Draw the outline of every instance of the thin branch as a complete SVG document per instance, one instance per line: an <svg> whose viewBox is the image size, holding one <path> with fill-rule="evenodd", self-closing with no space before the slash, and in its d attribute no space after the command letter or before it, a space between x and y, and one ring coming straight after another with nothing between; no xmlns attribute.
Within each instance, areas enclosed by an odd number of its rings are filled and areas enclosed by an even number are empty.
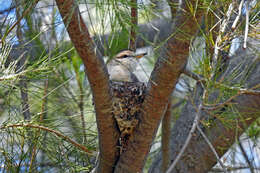
<svg viewBox="0 0 260 173"><path fill-rule="evenodd" d="M55 88L51 90L48 94L40 98L40 99L44 99L55 92L57 90L63 86L67 84L65 83L67 83L74 78L73 76L71 77L61 84ZM30 107L28 107L28 109L33 106L34 105L38 103L34 103L30 105Z"/></svg>
<svg viewBox="0 0 260 173"><path fill-rule="evenodd" d="M231 172L232 171L236 171L245 169L249 169L249 167L247 166L240 166L236 167L229 166L225 167L227 168L227 171ZM221 172L222 173L223 171L223 169L219 168L213 168L212 171L215 172ZM260 167L255 167L257 168L253 168L256 170L260 170Z"/></svg>
<svg viewBox="0 0 260 173"><path fill-rule="evenodd" d="M40 137L40 129L38 129L36 136L37 140L35 142L33 146L33 148L30 161L29 170L30 173L32 172L33 165L36 155L37 146L38 142L38 138ZM48 80L47 79L44 83L44 94L45 98L43 100L42 104L42 108L40 116L40 122L41 124L44 118L45 111L45 107L47 103L47 99L46 95L47 95L48 84Z"/></svg>
<svg viewBox="0 0 260 173"><path fill-rule="evenodd" d="M238 93L230 97L230 98L225 101L221 103L213 104L203 104L206 105L202 107L204 108L202 109L210 111L216 110L224 106L229 104L237 97L243 94L258 95L260 95L260 90L246 89L240 89L239 91L238 89ZM252 87L255 88L259 87L259 86L258 84L256 87ZM237 90L236 88L235 90Z"/></svg>
<svg viewBox="0 0 260 173"><path fill-rule="evenodd" d="M129 49L133 51L137 50L136 49L136 30L138 23L138 13L137 4L137 0L131 0L131 27L129 41Z"/></svg>
<svg viewBox="0 0 260 173"><path fill-rule="evenodd" d="M162 171L165 172L167 171L170 161L170 150L169 152L170 148L169 146L170 142L170 137L171 131L170 133L171 125L171 114L172 102L170 97L169 102L167 108L167 109L163 118L162 123L162 137L161 141L162 149Z"/></svg>
<svg viewBox="0 0 260 173"><path fill-rule="evenodd" d="M31 118L31 114L29 109L28 96L28 88L26 78L25 76L21 76L19 82L21 95L22 107L22 113L24 117L25 120L30 120ZM17 21L16 23L17 27L16 31L16 35L20 44L23 44L23 38L22 34L21 25L20 23L21 19L25 16L20 16L20 10L21 10L16 0L17 7L16 8L16 17ZM23 55L19 60L17 71L18 73L22 71L25 67L26 57ZM23 13L26 15L30 10L26 13Z"/></svg>
<svg viewBox="0 0 260 173"><path fill-rule="evenodd" d="M30 120L31 118L30 108L29 104L28 93L28 88L26 79L23 75L20 79L19 83L20 87L22 107L22 113L25 120Z"/></svg>
<svg viewBox="0 0 260 173"><path fill-rule="evenodd" d="M174 17L175 17L177 10L180 5L181 4L179 0L167 0L167 2L171 10L172 19Z"/></svg>
<svg viewBox="0 0 260 173"><path fill-rule="evenodd" d="M233 100L240 95L244 94L259 95L260 95L260 90L254 90L260 87L260 85L257 85L251 88L252 89L236 87L228 86L219 82L215 81L216 85L219 85L221 87L225 87L227 89L232 90L236 90L239 92L236 95L232 96L227 100L221 103L213 104L204 104L203 107L204 110L209 110L211 111L216 110L228 104ZM205 79L201 76L186 69L182 71L184 72L183 73L188 76L199 82L205 83L206 79Z"/></svg>
<svg viewBox="0 0 260 173"><path fill-rule="evenodd" d="M114 166L117 159L118 153L116 146L119 137L119 133L116 128L116 123L111 112L112 112L112 100L111 87L110 87L108 71L103 59L99 51L93 41L80 13L77 1L73 0L55 0L71 40L77 52L81 58L84 64L85 68L85 72L88 78L93 95L93 99L95 108L97 125L98 130L99 144L100 153L99 164L97 170L99 172L111 172L114 170Z"/></svg>
<svg viewBox="0 0 260 173"><path fill-rule="evenodd" d="M218 56L220 48L220 45L219 44L221 43L223 34L225 33L227 26L228 23L230 19L234 6L234 2L230 4L224 20L222 22L220 26L219 34L216 40L215 45L213 57L213 66L212 64L213 68L217 63Z"/></svg>
<svg viewBox="0 0 260 173"><path fill-rule="evenodd" d="M217 159L217 160L221 166L223 170L223 172L227 173L227 170L225 166L222 162L218 155L218 154L215 149L214 147L209 140L202 130L199 126L198 124L197 127L197 128L199 132L200 132L204 139L207 143Z"/></svg>
<svg viewBox="0 0 260 173"><path fill-rule="evenodd" d="M237 15L236 19L235 19L233 24L232 25L232 29L233 31L236 27L241 15L242 9L244 2L244 0L241 0L239 7L238 15Z"/></svg>
<svg viewBox="0 0 260 173"><path fill-rule="evenodd" d="M193 124L187 137L185 142L180 151L169 168L166 173L171 173L174 169L176 165L181 158L183 154L188 146L192 137L195 132L196 128L198 125L200 120L202 108L202 100L200 104L199 104L197 112L194 119ZM205 97L205 93L206 93L204 90L203 94L202 99Z"/></svg>
<svg viewBox="0 0 260 173"><path fill-rule="evenodd" d="M48 99L47 101L48 96L47 98L48 90L48 84L49 80L48 77L44 83L44 97L43 95L44 98L42 102L40 118L40 122L42 122L46 116L45 114L47 107L47 103Z"/></svg>
<svg viewBox="0 0 260 173"><path fill-rule="evenodd" d="M254 173L254 168L251 162L248 157L248 155L247 155L245 150L242 144L241 140L239 140L238 143L238 145L242 153L242 154L244 157L248 165L251 172L252 173Z"/></svg>
<svg viewBox="0 0 260 173"><path fill-rule="evenodd" d="M40 0L35 0L31 5L31 6L26 9L23 13L22 16L20 16L18 17L16 22L11 26L2 38L0 42L3 43L7 35L14 29L16 25L18 25L21 21L31 10L38 2Z"/></svg>
<svg viewBox="0 0 260 173"><path fill-rule="evenodd" d="M162 149L162 171L165 172L166 172L170 163L170 144L171 126L171 118L172 110L175 109L181 105L185 100L181 100L175 104L172 105L172 102L170 97L169 102L167 108L167 109L163 118L162 123L162 137L161 141Z"/></svg>
<svg viewBox="0 0 260 173"><path fill-rule="evenodd" d="M81 85L79 86L80 90L80 97L78 105L80 110L80 114L82 127L83 137L83 143L82 141L83 145L85 143L87 143L86 127L85 122L86 124L84 116L84 93L83 88L80 83L77 85Z"/></svg>
<svg viewBox="0 0 260 173"><path fill-rule="evenodd" d="M185 99L183 99L181 100L175 104L171 106L171 109L174 109L178 107L182 104L184 103Z"/></svg>
<svg viewBox="0 0 260 173"><path fill-rule="evenodd" d="M193 79L200 82L201 81L206 81L203 77L185 68L183 71L183 75L184 74Z"/></svg>
<svg viewBox="0 0 260 173"><path fill-rule="evenodd" d="M246 49L247 45L247 41L249 28L249 0L247 0L245 3L246 17L245 29L244 40L243 48Z"/></svg>
<svg viewBox="0 0 260 173"><path fill-rule="evenodd" d="M64 87L67 92L70 96L70 97L75 103L78 107L80 111L81 122L82 124L83 139L83 143L86 143L87 141L87 136L85 131L86 129L84 114L84 92L82 86L79 86L80 90L80 99L79 101L77 100L75 95L73 93L68 86L64 85ZM81 85L79 82L78 85Z"/></svg>
<svg viewBox="0 0 260 173"><path fill-rule="evenodd" d="M47 127L31 124L10 124L12 125L8 125L0 126L0 129L15 128L24 127L28 127L32 128L39 129L52 133L61 138L70 143L74 146L78 148L86 153L90 155L95 155L95 152L88 149L84 146L78 143L69 137L64 135L61 133L55 130L47 128Z"/></svg>
<svg viewBox="0 0 260 173"><path fill-rule="evenodd" d="M196 34L204 13L205 8L197 8L203 6L203 0L191 0L189 1L182 1L179 6L178 14L174 20L173 26L169 28L173 34L168 38L164 46L163 45L162 56L158 57L158 58L150 78L147 87L146 96L142 105L142 111L141 122L137 127L132 140L130 140L128 147L124 154L120 156L120 158L115 169L115 173L128 172L141 172L150 149L150 147L162 118L165 112L169 98L176 85L179 78L187 62L189 51L190 43L194 35ZM168 4L173 5L177 1L173 0Z"/></svg>
<svg viewBox="0 0 260 173"><path fill-rule="evenodd" d="M76 77L77 84L80 92L79 98L79 102L77 102L77 104L79 108L81 121L82 129L83 138L82 142L83 144L87 142L86 127L85 122L86 124L84 114L84 93L81 79L78 67L79 66L75 66L77 65L73 63L74 70Z"/></svg>

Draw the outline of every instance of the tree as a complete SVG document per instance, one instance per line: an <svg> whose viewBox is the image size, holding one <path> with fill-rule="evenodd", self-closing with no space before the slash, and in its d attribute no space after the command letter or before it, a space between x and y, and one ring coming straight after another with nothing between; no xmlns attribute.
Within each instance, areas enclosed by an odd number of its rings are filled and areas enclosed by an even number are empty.
<svg viewBox="0 0 260 173"><path fill-rule="evenodd" d="M210 27L215 25L217 19L206 9L214 2L201 0L197 1L168 1L172 17L169 31L170 35L160 48L159 56L145 90L144 100L141 106L142 111L139 116L139 123L130 139L126 151L119 156L118 141L120 136L113 113L113 94L106 66L99 49L96 49L96 44L83 20L77 4L74 0L55 0L60 14L73 44L85 67L85 71L92 93L98 132L99 154L99 160L95 172L142 172L144 165L160 123L163 118L173 91L180 77L183 73L197 80L196 90L183 109L172 130L171 141L171 158L172 162L169 171L174 172L203 172L208 171L215 165L218 160L251 123L255 122L259 115L259 77L259 64L255 61L249 61L249 57L256 58L255 53L250 50L241 51L240 55L248 56L242 65L250 67L245 70L236 66L238 61L243 61L244 57L235 55L228 58L226 47L231 38L223 25L230 21L229 14L223 21L219 32L214 28L213 33ZM80 102L75 101L80 109L82 126L83 130L82 134L85 138L81 141L76 141L58 132L41 125L45 119L40 116L39 126L32 124L23 124L3 125L2 129L13 127L26 127L39 130L35 137L40 136L40 129L56 135L88 154L94 154L83 145L86 139L82 102L82 97ZM198 75L186 69L191 46L198 32L206 37L205 60L201 62L201 68ZM83 92L78 62L72 60L73 66L81 93ZM161 161L160 153L152 164L150 172L159 172ZM232 118L225 120L224 115L228 115L233 118L229 125L238 129L227 128L224 124ZM231 78L235 73L247 73L243 79L243 85L238 77ZM222 3L223 8L229 10L236 4ZM28 141L32 148L37 148L37 142ZM33 164L35 150L30 155L30 164ZM135 28L131 34L133 42L138 41L135 37ZM203 16L205 28L201 28ZM218 47L224 47L220 52ZM211 150L216 151L215 156ZM137 7L132 4L132 9ZM43 111L46 101L42 106ZM26 22L30 24L30 18ZM222 142L226 139L230 142ZM32 32L33 28L28 27ZM227 42L224 36L228 37Z"/></svg>

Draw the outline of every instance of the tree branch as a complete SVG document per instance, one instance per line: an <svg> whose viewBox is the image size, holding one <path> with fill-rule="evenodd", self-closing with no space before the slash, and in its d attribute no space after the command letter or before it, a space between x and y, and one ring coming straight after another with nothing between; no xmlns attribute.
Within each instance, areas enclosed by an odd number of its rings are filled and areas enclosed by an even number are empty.
<svg viewBox="0 0 260 173"><path fill-rule="evenodd" d="M181 10L176 13L177 15L172 31L173 35L167 42L162 56L158 58L147 87L147 93L142 107L143 111L143 114L140 118L140 123L135 132L134 139L130 142L127 150L120 158L115 172L132 172L141 172L145 162L146 158L162 117L165 111L169 97L174 89L182 71L186 64L189 50L190 41L196 33L203 14L202 1L193 0L188 2L186 1L180 5ZM194 8L199 6L199 9ZM192 8L195 11L191 11Z"/></svg>
<svg viewBox="0 0 260 173"><path fill-rule="evenodd" d="M252 163L249 158L242 144L241 140L239 140L238 143L238 145L241 151L244 158L247 163L251 173L255 173L254 169L254 165L253 167Z"/></svg>
<svg viewBox="0 0 260 173"><path fill-rule="evenodd" d="M1 37L0 43L3 43L4 42L7 35L14 29L16 25L18 25L25 16L30 12L33 7L35 7L35 6L38 2L40 0L34 0L30 6L30 7L23 11L23 12L22 16L17 17L17 21L10 27L2 38Z"/></svg>
<svg viewBox="0 0 260 173"><path fill-rule="evenodd" d="M165 172L168 168L170 162L169 157L170 152L169 149L170 149L169 145L171 129L171 116L172 110L171 112L172 106L172 101L170 97L167 107L167 109L166 111L162 121L162 135L161 139L162 151L162 157L163 161L162 166L162 171Z"/></svg>
<svg viewBox="0 0 260 173"><path fill-rule="evenodd" d="M170 173L173 172L174 169L177 163L178 163L182 156L189 144L196 130L196 128L198 125L200 120L202 108L202 101L200 101L197 112L196 112L194 120L192 126L186 139L184 144L176 157L173 162L170 166L166 173ZM206 93L204 90L202 95L203 95L201 99L204 100L206 94L204 93Z"/></svg>
<svg viewBox="0 0 260 173"><path fill-rule="evenodd" d="M119 135L119 132L115 129L116 124L111 112L112 103L108 72L100 53L97 49L91 38L87 28L84 23L80 13L77 4L72 0L56 0L56 2L65 25L69 34L70 38L76 49L79 55L82 59L85 66L85 71L89 81L93 95L94 105L95 103L96 118L99 135L99 142L100 156L99 165L97 171L100 172L112 172L114 165L116 161L117 152L116 148Z"/></svg>
<svg viewBox="0 0 260 173"><path fill-rule="evenodd" d="M129 49L135 51L136 51L136 34L137 28L136 30L138 23L138 13L137 4L137 0L131 0L131 28L130 32L129 45Z"/></svg>
<svg viewBox="0 0 260 173"><path fill-rule="evenodd" d="M28 88L26 78L25 76L21 76L19 81L21 97L22 107L22 113L24 117L25 120L30 120L31 118L31 117L28 95ZM16 19L17 19L16 23L12 26L8 32L10 32L17 24L16 35L20 44L24 44L24 42L22 36L22 31L20 22L24 17L27 13L29 13L32 7L36 5L37 1L30 6L31 7L25 10L24 11L22 16L20 16L21 9L19 6L17 0L15 3L17 4L16 11ZM26 69L25 65L26 63L26 58L25 53L18 62L17 71L17 73L19 73Z"/></svg>
<svg viewBox="0 0 260 173"><path fill-rule="evenodd" d="M226 167L225 166L221 160L212 144L211 144L209 140L202 130L198 124L197 127L197 128L200 133L203 137L205 141L206 141L209 146L211 150L214 154L221 167L222 168L224 173L227 173Z"/></svg>
<svg viewBox="0 0 260 173"><path fill-rule="evenodd" d="M90 155L94 155L96 153L86 148L85 146L78 143L69 137L64 135L58 131L51 129L50 129L46 127L32 124L28 123L29 124L18 123L20 124L16 124L6 125L0 126L0 129L14 128L25 127L33 128L46 131L56 135L57 136L62 138L66 141L70 143L74 146L78 148L86 153Z"/></svg>
<svg viewBox="0 0 260 173"><path fill-rule="evenodd" d="M211 122L209 127L202 127L203 131L212 145L220 158L230 147L235 141L247 128L247 127L259 117L260 97L256 90L255 92L244 92L232 98L232 103L215 112L202 110L202 120L210 121ZM227 82L232 84L243 83L245 87L251 88L255 88L259 87L260 77L259 79L260 69L260 63L254 60L258 54L247 49L245 50L241 47L234 56L230 57L229 67L223 73L224 75L219 77L229 81ZM192 138L190 143L179 162L177 164L173 173L179 172L178 170L187 173L194 173L192 172L201 173L208 172L216 164L217 160L213 152L208 152L211 150L209 146L199 133L196 133ZM196 114L196 110L193 105L199 103L199 99L202 92L197 89L194 97L194 101L189 101L185 106L180 116L172 130L171 141L171 152L170 156L173 160L177 155L181 147L183 146L188 135L193 122L194 117L190 115ZM235 120L227 119L226 123L223 123L223 119L217 119L218 115L213 115L215 114L228 113L229 105L233 110L236 108L237 111L233 111L232 116L237 118ZM149 172L151 173L155 172L160 173L161 157L158 155L154 162L157 165L151 168ZM223 90L220 89L209 96L211 101L217 100L219 96L216 94ZM239 77L235 77L230 80L233 73L234 67L239 75ZM250 74L244 67L250 67ZM249 45L253 45L257 46L257 43ZM248 76L243 77L244 73ZM221 118L229 118L225 116ZM253 43L253 40L249 40Z"/></svg>

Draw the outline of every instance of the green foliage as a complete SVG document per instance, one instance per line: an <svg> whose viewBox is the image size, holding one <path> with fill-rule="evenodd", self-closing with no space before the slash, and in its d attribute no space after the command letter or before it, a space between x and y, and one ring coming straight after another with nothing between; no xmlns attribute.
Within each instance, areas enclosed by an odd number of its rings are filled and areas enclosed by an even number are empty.
<svg viewBox="0 0 260 173"><path fill-rule="evenodd" d="M0 171L9 172L59 172L64 171L75 172L90 171L92 167L96 155L88 155L72 143L56 135L50 131L35 128L25 127L20 127L4 128L4 126L29 123L37 126L41 126L58 132L71 139L77 143L83 145L83 131L87 134L84 146L91 151L95 151L97 146L97 135L90 89L86 81L84 71L81 67L82 63L71 44L57 41L55 46L47 45L48 42L44 39L46 32L39 31L43 21L39 21L35 22L35 17L31 12L31 15L27 15L23 21L26 27L23 28L23 41L14 46L6 41L5 43L1 44L0 59L0 110L1 126L0 133L2 141L0 144L0 164L5 166ZM28 101L31 118L28 123L23 120L21 89L19 82L22 77L26 77ZM82 102L84 108L83 113L85 117L85 130L81 125L79 102L80 98L83 98ZM19 63L22 58L26 60L22 68L18 73L17 69ZM19 50L18 57L15 55ZM54 34L55 29L51 31ZM8 30L7 26L4 30Z"/></svg>
<svg viewBox="0 0 260 173"><path fill-rule="evenodd" d="M253 139L253 140L256 145L260 136L260 124L258 119L257 121L250 126L247 131L247 135L252 139Z"/></svg>
<svg viewBox="0 0 260 173"><path fill-rule="evenodd" d="M4 165L0 170L5 172L89 172L94 167L98 149L97 129L91 91L84 70L82 61L70 42L66 40L65 27L60 25L61 19L55 6L48 4L46 6L33 8L24 18L21 23L22 40L18 40L15 32L16 28L9 32L16 19L12 16L6 16L4 21L0 23L1 32L0 71L0 134L1 138L0 147L0 165ZM218 0L220 1L205 0L203 8L207 8L210 18L205 20L204 26L200 30L200 36L204 38L199 44L205 44L202 49L200 58L198 58L194 72L203 78L203 87L207 92L207 97L203 100L204 106L213 107L239 94L239 90L244 87L247 79L255 65L245 67L240 62L235 66L229 76L223 80L219 80L222 68L220 60L216 66L212 66L212 50L215 45L215 39L216 33L214 29L217 22L215 18L222 18L232 1ZM82 15L87 13L88 28L93 36L109 34L106 41L102 41L105 55L111 58L120 50L129 48L129 31L131 27L137 30L137 36L144 37L138 31L138 27L131 24L130 1L120 0L83 0L76 3L88 5L86 11L82 11ZM233 104L229 103L211 111L212 117L202 122L204 126L209 128L213 126L215 117L228 128L235 128L229 125L241 117ZM154 3L149 4L139 3L137 7L139 11L139 24L155 19L164 11L157 9ZM221 41L221 51L228 52L231 39L243 31L244 23L237 28L241 30L229 32ZM166 42L177 33L173 32L167 39L157 43L148 43L154 47L155 57L150 61L152 65L160 55L159 49L164 47ZM256 141L259 136L259 123L255 122L247 131L247 135ZM259 21L259 5L253 9L250 18L250 23L255 24ZM23 102L28 102L31 119L25 121L23 115ZM68 138L82 145L94 153L90 156L68 140ZM159 150L158 148L150 152L146 166L146 170L150 167L152 160ZM22 12L31 5L32 1L24 1L18 4ZM22 98L21 93L23 89L20 82L23 78L27 86L24 90L28 97L27 101ZM175 117L174 121L179 117L182 106L172 111ZM41 7L51 12L51 18L42 14ZM25 60L23 66L18 72L17 67L23 57ZM190 13L195 14L197 7L190 6ZM154 143L158 144L161 140L159 132ZM218 97L213 100L208 96L217 93ZM232 80L242 76L238 83L232 83ZM46 128L32 128L25 125L27 124ZM66 138L57 135L53 131L63 134ZM193 47L194 51L198 51L199 47ZM190 91L194 87L188 85ZM46 23L45 19L52 22ZM13 56L13 52L19 52ZM242 68L244 73L240 74ZM95 14L90 9L94 9ZM43 30L44 26L48 29ZM98 23L92 19L98 20ZM23 126L14 126L18 124Z"/></svg>

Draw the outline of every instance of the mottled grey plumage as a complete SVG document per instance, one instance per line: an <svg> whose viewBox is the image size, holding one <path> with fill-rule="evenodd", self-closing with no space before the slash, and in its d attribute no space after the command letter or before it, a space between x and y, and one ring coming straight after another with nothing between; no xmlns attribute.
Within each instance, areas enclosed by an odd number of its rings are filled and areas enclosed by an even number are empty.
<svg viewBox="0 0 260 173"><path fill-rule="evenodd" d="M133 72L135 71L137 64L137 58L143 57L147 53L137 54L131 51L127 50L121 52L114 57L108 64L108 70L110 77L113 96L113 115L116 120L120 133L119 143L120 153L122 153L126 148L130 139L131 139L133 132L139 121L138 117L140 113L140 107L143 101L144 97L144 91L146 87L143 83L137 81L139 81Z"/></svg>
<svg viewBox="0 0 260 173"><path fill-rule="evenodd" d="M143 103L144 97L144 92L146 88L145 84L141 82L121 82L111 81L111 84L113 96L113 115L116 120L118 127L120 131L120 137L119 141L120 153L124 152L126 149L135 129L139 122L139 115L141 112L141 104Z"/></svg>

